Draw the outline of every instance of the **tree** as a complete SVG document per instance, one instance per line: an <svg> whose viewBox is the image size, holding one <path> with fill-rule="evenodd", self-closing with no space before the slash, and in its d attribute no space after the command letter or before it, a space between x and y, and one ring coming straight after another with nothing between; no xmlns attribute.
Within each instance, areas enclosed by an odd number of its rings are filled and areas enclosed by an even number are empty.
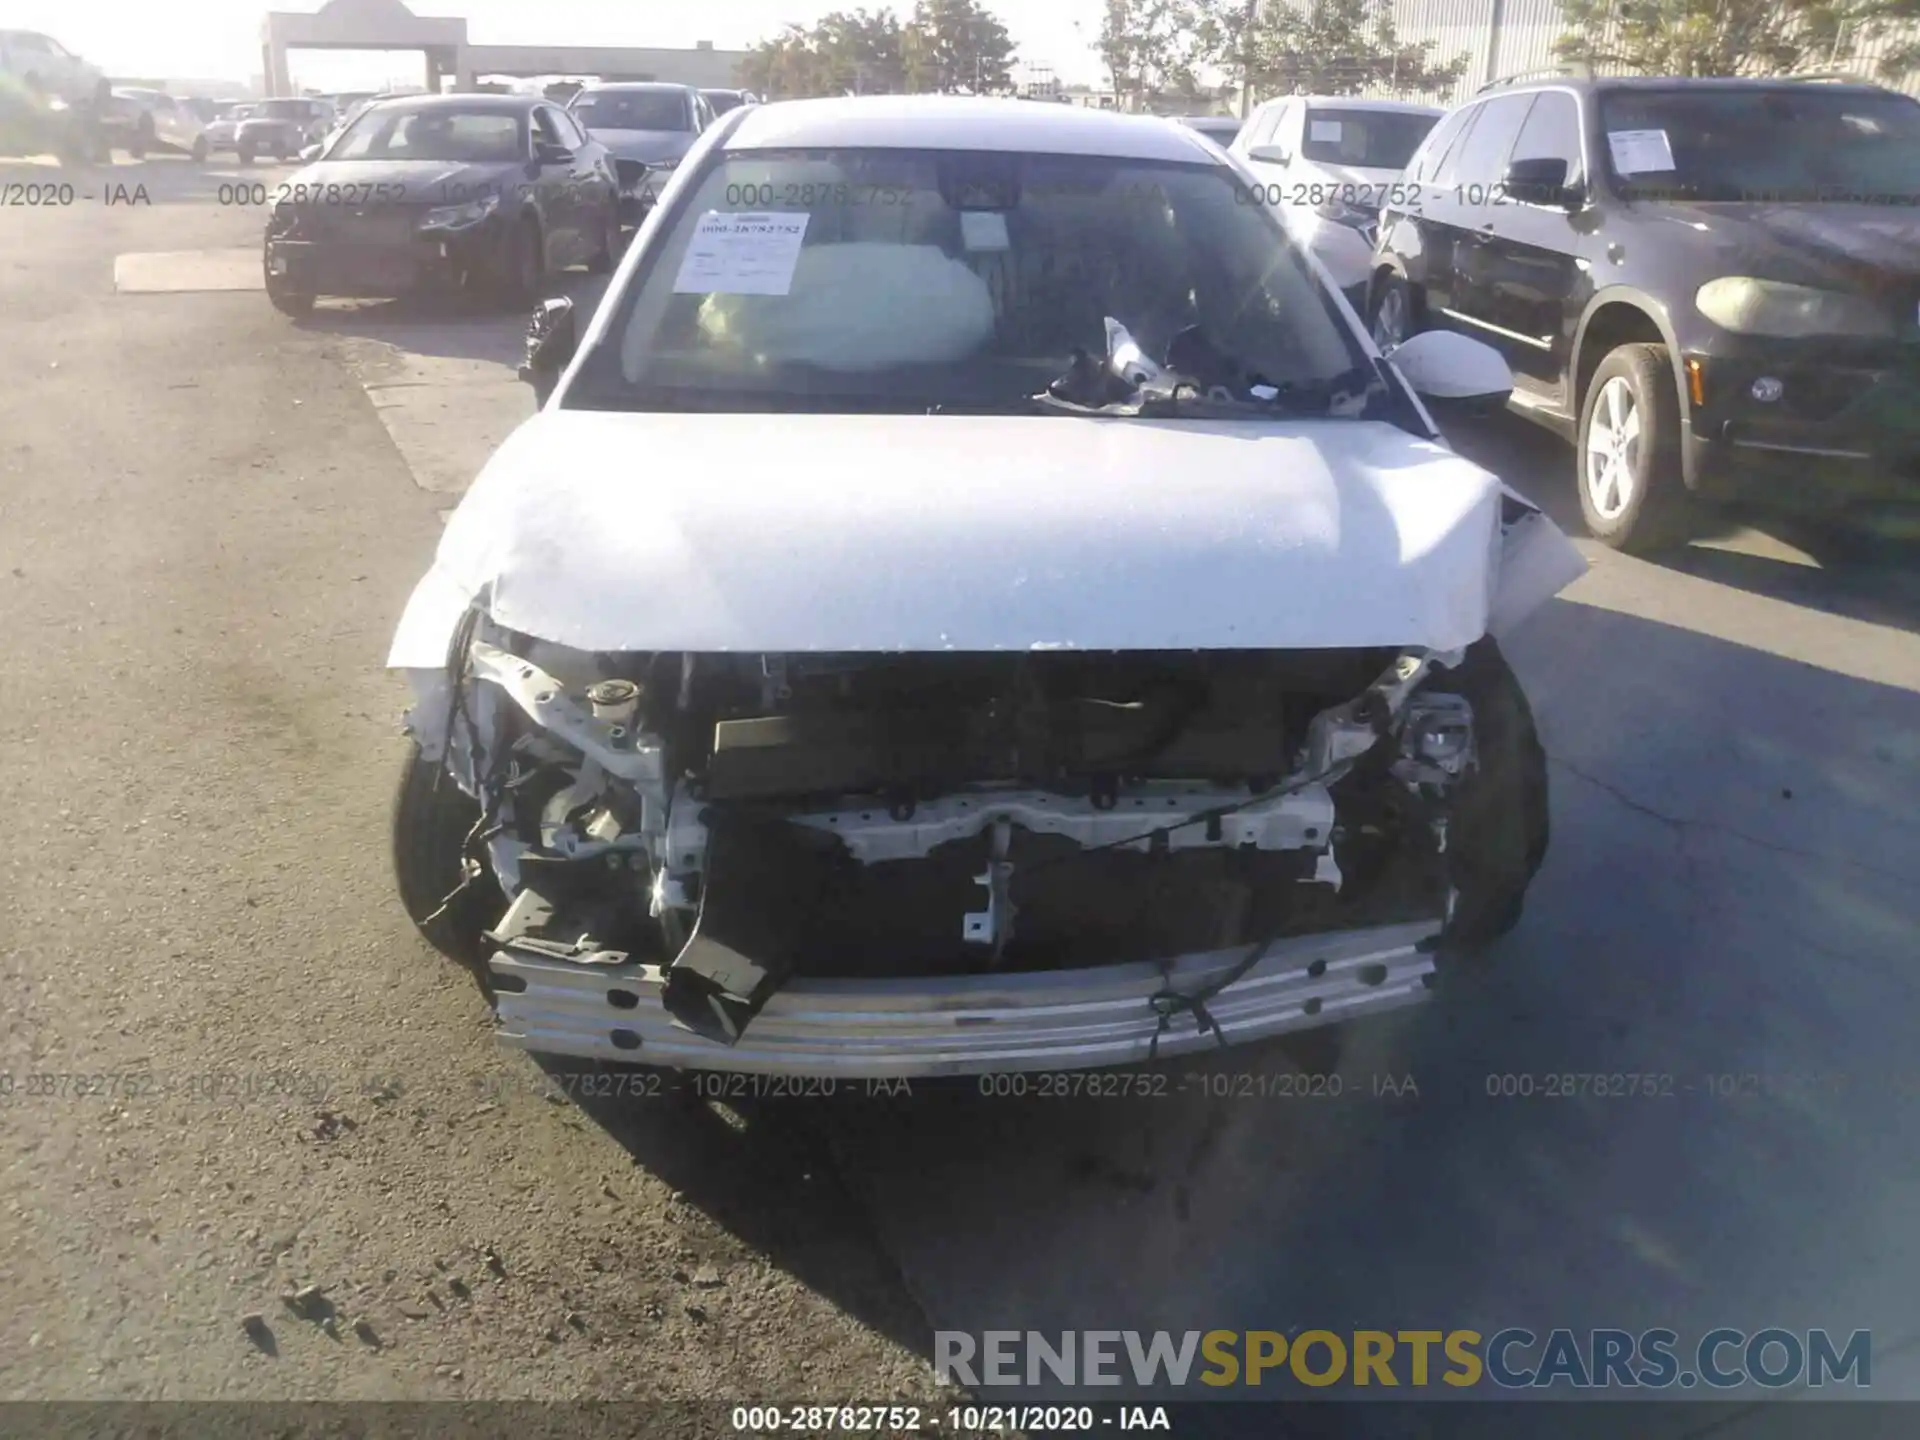
<svg viewBox="0 0 1920 1440"><path fill-rule="evenodd" d="M889 11L872 13L863 9L851 12L835 12L824 17L814 31L836 93L896 93L905 87L903 28L897 16Z"/></svg>
<svg viewBox="0 0 1920 1440"><path fill-rule="evenodd" d="M790 98L911 91L958 93L1010 93L1013 45L1005 27L975 0L920 0L911 19L904 24L893 11L850 10L831 13L810 29L792 25L754 48L737 69L741 85L772 97Z"/></svg>
<svg viewBox="0 0 1920 1440"><path fill-rule="evenodd" d="M1464 51L1444 62L1434 57L1435 41L1408 42L1398 36L1389 0L1303 0L1299 5L1277 0L1203 0L1206 11L1200 27L1209 61L1237 73L1247 93L1258 90L1274 93L1354 94L1371 89L1418 92L1449 91L1464 73L1470 58Z"/></svg>
<svg viewBox="0 0 1920 1440"><path fill-rule="evenodd" d="M1243 120L1250 113L1255 74L1259 68L1259 14L1263 0L1200 0L1200 15L1196 28L1196 38L1201 54L1235 78L1240 87L1240 113Z"/></svg>
<svg viewBox="0 0 1920 1440"><path fill-rule="evenodd" d="M1910 24L1920 13L1917 0L1563 0L1562 15L1567 28L1554 47L1561 59L1646 74L1694 76L1779 74L1851 64L1871 42ZM1910 43L1890 49L1878 62L1882 77L1897 80L1920 65L1920 50Z"/></svg>
<svg viewBox="0 0 1920 1440"><path fill-rule="evenodd" d="M1191 95L1198 89L1198 67L1207 57L1206 17L1201 0L1106 0L1098 49L1110 75L1115 96L1123 108L1137 108L1153 95L1171 91Z"/></svg>
<svg viewBox="0 0 1920 1440"><path fill-rule="evenodd" d="M779 34L755 45L737 68L737 77L743 87L769 97L798 98L830 93L818 87L821 68L814 52L811 34L798 26L789 25Z"/></svg>
<svg viewBox="0 0 1920 1440"><path fill-rule="evenodd" d="M893 13L862 10L832 12L810 29L790 25L781 34L754 47L740 67L741 84L760 93L787 98L898 91L905 85L901 23Z"/></svg>
<svg viewBox="0 0 1920 1440"><path fill-rule="evenodd" d="M906 89L916 92L983 94L1007 94L1013 92L1011 70L1015 49L1006 27L976 0L919 0L902 36Z"/></svg>

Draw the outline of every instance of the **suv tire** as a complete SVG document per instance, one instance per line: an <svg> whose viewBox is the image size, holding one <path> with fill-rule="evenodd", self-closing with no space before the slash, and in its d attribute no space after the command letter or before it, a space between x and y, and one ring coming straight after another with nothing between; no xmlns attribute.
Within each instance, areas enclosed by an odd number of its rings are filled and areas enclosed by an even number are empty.
<svg viewBox="0 0 1920 1440"><path fill-rule="evenodd" d="M1681 426L1675 376L1663 345L1636 343L1617 347L1599 363L1583 399L1576 439L1576 479L1582 513L1590 533L1612 548L1643 555L1684 543L1690 531L1689 498L1682 475Z"/></svg>

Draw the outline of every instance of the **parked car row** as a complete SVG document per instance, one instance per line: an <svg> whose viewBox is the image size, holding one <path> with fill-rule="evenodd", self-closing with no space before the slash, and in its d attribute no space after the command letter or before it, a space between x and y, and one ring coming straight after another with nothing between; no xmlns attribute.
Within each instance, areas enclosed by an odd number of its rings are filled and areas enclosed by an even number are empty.
<svg viewBox="0 0 1920 1440"><path fill-rule="evenodd" d="M1920 100L1869 83L1816 79L1594 78L1555 73L1497 82L1450 112L1364 101L1294 97L1261 107L1233 146L1265 193L1302 228L1387 352L1424 330L1449 329L1497 347L1516 373L1511 409L1571 441L1577 494L1588 530L1609 545L1639 553L1673 546L1695 533L1701 505L1734 500L1825 512L1920 507Z"/></svg>
<svg viewBox="0 0 1920 1440"><path fill-rule="evenodd" d="M268 296L276 307L293 316L307 313L318 297L383 298L441 286L490 292L517 306L535 296L550 273L580 264L595 272L608 270L685 154L721 114L759 101L750 91L708 91L660 82L586 85L564 107L536 92L363 98L320 140L299 130L299 116L271 141L276 154L297 153L306 165L286 182L268 223L263 256ZM259 129L274 112L301 102L264 101L235 119L235 139L244 162L266 141Z"/></svg>

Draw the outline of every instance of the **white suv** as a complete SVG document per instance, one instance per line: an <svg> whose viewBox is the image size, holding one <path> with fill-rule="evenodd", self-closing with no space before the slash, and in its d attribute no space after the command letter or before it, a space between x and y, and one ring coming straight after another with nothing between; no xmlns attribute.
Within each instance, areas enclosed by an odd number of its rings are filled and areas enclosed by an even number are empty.
<svg viewBox="0 0 1920 1440"><path fill-rule="evenodd" d="M1266 102L1255 110L1229 148L1256 176L1255 194L1281 213L1286 222L1308 244L1358 310L1363 308L1380 212L1391 200L1409 158L1445 111L1429 106L1354 97L1292 96Z"/></svg>

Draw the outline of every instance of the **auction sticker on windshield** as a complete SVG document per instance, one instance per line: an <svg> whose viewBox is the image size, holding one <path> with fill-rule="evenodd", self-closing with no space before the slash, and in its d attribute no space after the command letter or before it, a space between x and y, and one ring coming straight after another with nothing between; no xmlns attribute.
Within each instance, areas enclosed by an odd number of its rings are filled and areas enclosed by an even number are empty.
<svg viewBox="0 0 1920 1440"><path fill-rule="evenodd" d="M710 211L703 214L681 264L674 287L675 293L770 295L788 295L810 216L808 212L731 213Z"/></svg>
<svg viewBox="0 0 1920 1440"><path fill-rule="evenodd" d="M1342 137L1343 122L1315 120L1310 122L1310 140L1315 143L1339 143Z"/></svg>
<svg viewBox="0 0 1920 1440"><path fill-rule="evenodd" d="M1006 251L1010 248L1009 228L1005 214L995 211L969 211L961 211L960 217L963 243L968 252Z"/></svg>
<svg viewBox="0 0 1920 1440"><path fill-rule="evenodd" d="M1610 131L1608 137L1614 168L1621 175L1674 171L1676 167L1667 132L1662 129Z"/></svg>

